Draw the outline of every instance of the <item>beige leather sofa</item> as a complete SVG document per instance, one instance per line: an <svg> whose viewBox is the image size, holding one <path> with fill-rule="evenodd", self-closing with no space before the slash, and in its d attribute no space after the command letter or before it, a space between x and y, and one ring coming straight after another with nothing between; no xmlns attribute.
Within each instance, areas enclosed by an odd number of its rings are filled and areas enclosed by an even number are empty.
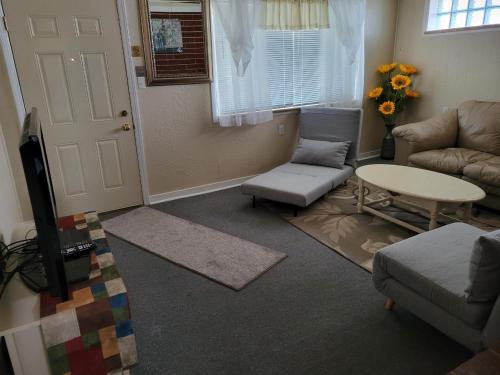
<svg viewBox="0 0 500 375"><path fill-rule="evenodd" d="M480 186L488 195L480 204L500 211L500 102L467 101L463 103L456 109L443 113L425 121L400 126L394 129L393 133L396 143L396 153L395 162L402 165L408 165L436 171L456 176Z"/></svg>

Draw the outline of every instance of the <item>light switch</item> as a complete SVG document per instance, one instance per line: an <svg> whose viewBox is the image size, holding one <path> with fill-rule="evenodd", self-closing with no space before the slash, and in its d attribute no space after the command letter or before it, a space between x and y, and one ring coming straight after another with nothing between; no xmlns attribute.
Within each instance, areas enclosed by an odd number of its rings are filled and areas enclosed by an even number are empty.
<svg viewBox="0 0 500 375"><path fill-rule="evenodd" d="M137 77L138 87L142 89L146 88L146 82L145 77Z"/></svg>

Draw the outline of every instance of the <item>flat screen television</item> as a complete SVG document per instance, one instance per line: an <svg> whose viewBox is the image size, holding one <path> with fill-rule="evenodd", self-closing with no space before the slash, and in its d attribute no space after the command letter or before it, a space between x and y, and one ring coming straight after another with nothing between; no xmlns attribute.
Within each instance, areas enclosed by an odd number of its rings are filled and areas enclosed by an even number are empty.
<svg viewBox="0 0 500 375"><path fill-rule="evenodd" d="M56 203L49 166L47 159L41 124L36 111L34 107L25 119L20 144L20 152L37 232L38 248L42 256L43 268L37 275L20 272L21 276L27 285L32 287L36 284L39 289L48 288L51 295L66 300L68 299L68 284L65 271L64 259L61 250Z"/></svg>

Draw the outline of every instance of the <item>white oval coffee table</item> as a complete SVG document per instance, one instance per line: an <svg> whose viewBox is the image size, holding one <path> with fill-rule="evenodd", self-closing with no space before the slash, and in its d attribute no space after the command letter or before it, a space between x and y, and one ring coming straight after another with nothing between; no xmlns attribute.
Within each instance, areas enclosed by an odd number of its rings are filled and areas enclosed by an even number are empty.
<svg viewBox="0 0 500 375"><path fill-rule="evenodd" d="M388 201L392 201L401 197L409 197L412 203L404 202L416 207L423 208L429 211L430 220L429 225L429 231L438 227L437 218L440 211L448 206L464 205L464 213L461 221L467 222L470 220L472 204L484 198L486 193L480 188L473 184L455 177L433 171L398 165L374 164L361 167L356 170L359 188L358 203L358 213L367 212L419 233L424 232L424 230L406 222L386 214L369 206ZM365 182L388 191L389 197L367 203L365 201L364 193Z"/></svg>

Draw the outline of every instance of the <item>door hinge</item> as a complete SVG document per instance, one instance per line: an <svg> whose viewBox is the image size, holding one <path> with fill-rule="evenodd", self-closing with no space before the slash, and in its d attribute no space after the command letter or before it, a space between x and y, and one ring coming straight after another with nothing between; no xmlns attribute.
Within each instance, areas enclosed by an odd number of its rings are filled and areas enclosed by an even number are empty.
<svg viewBox="0 0 500 375"><path fill-rule="evenodd" d="M4 29L7 31L9 31L7 20L5 16L4 17L3 15L2 20L4 27Z"/></svg>

